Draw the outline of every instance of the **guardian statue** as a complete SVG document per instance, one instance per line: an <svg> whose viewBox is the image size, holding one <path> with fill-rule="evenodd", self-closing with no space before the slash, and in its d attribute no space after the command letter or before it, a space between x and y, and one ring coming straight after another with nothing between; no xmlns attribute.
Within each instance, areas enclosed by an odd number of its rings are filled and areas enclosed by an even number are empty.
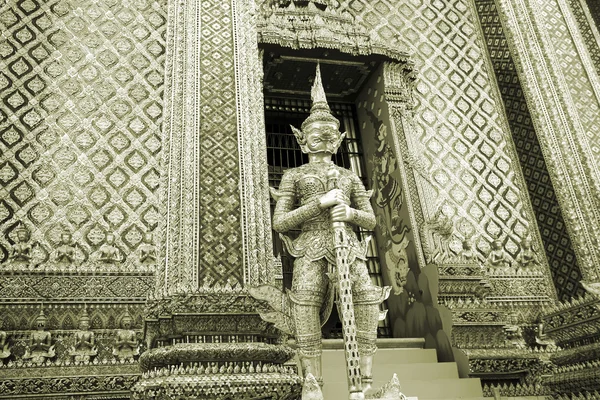
<svg viewBox="0 0 600 400"><path fill-rule="evenodd" d="M353 171L334 165L332 155L336 153L345 135L339 132L340 122L331 113L321 81L319 65L316 76L311 92L312 105L309 117L302 123L301 130L291 127L302 150L308 157L308 163L285 171L278 190L272 189L272 194L277 202L273 218L273 229L279 232L287 250L295 258L291 289L284 294L272 286L262 286L249 290L254 297L267 301L273 310L260 314L264 319L273 323L282 330L295 336L304 377L312 374L322 385L321 362L321 327L329 318L335 295L344 333L350 398L362 399L371 386L373 356L375 352L378 321L386 315L379 312L379 304L387 298L390 288L382 288L371 283L366 263L367 243L358 240L354 227L372 230L377 222L369 199L372 193L366 190L360 178ZM301 229L300 235L293 240L282 234L294 229Z"/></svg>

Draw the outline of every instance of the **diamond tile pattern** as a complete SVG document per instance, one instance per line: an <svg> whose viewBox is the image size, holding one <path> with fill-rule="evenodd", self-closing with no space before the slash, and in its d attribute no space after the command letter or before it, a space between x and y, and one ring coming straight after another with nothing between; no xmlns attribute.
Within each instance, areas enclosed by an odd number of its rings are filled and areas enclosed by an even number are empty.
<svg viewBox="0 0 600 400"><path fill-rule="evenodd" d="M600 2L599 2L595 0L586 0L587 5L592 16L595 22L597 27L600 29Z"/></svg>
<svg viewBox="0 0 600 400"><path fill-rule="evenodd" d="M596 95L574 42L574 39L569 31L567 24L556 2L544 2L538 13L544 17L545 24L544 28L548 33L556 55L556 60L560 67L565 81L569 88L571 97L577 109L579 118L590 143L590 149L595 162L591 167L596 170L597 175L600 164L600 108L597 101L589 101Z"/></svg>
<svg viewBox="0 0 600 400"><path fill-rule="evenodd" d="M233 24L231 17L231 3L219 1L203 1L201 8L201 36L202 46L200 46L201 91L200 95L202 104L200 119L204 121L200 147L201 158L199 175L202 234L200 240L200 266L198 272L199 282L212 282L224 284L229 280L231 284L243 283L241 222L240 217L240 196L238 188L239 170L239 155L238 151L234 61Z"/></svg>
<svg viewBox="0 0 600 400"><path fill-rule="evenodd" d="M79 243L88 243L93 251L102 245L107 232L116 233L117 247L134 251L140 243L140 233L155 227L158 202L157 184L159 173L160 126L162 122L161 86L163 81L166 20L166 1L70 0L21 0L0 3L0 16L0 199L0 257L5 261L14 226L20 221L32 232L32 241L50 252L58 242L61 230L68 229ZM122 263L125 270L135 261L129 257Z"/></svg>
<svg viewBox="0 0 600 400"><path fill-rule="evenodd" d="M526 200L526 189L517 174L518 168L516 157L508 143L511 139L508 129L502 125L500 106L493 95L492 80L478 38L474 12L470 1L462 0L370 1L360 0L341 0L341 9L360 17L368 27L376 30L383 39L411 54L419 70L415 119L415 137L409 138L409 145L422 162L432 184L438 192L448 193L448 201L459 223L472 226L482 260L489 250L491 240L496 234L500 234L507 252L514 259L520 250L518 244L532 222L533 213ZM441 200L433 195L421 202L427 214L432 216Z"/></svg>
<svg viewBox="0 0 600 400"><path fill-rule="evenodd" d="M491 58L515 144L535 214L558 296L563 301L583 294L583 289L579 283L582 277L556 196L546 166L519 79L503 31L494 0L476 0L477 11L481 22L489 54Z"/></svg>
<svg viewBox="0 0 600 400"><path fill-rule="evenodd" d="M590 26L590 22L586 17L582 3L578 0L570 0L571 9L578 23L578 27L584 39L586 47L589 52L595 67L597 73L600 75L600 43L597 42ZM588 0L589 11L592 15L592 19L591 23L595 25L596 29L600 28L600 2L592 0Z"/></svg>

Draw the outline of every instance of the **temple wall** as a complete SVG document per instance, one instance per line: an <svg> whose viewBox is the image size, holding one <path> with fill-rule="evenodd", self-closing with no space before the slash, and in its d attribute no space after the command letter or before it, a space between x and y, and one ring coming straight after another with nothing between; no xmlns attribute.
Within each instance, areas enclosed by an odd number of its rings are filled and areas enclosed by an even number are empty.
<svg viewBox="0 0 600 400"><path fill-rule="evenodd" d="M137 2L124 5L116 1L97 2L89 1L6 2L0 11L2 27L0 81L2 104L0 115L0 147L2 154L2 185L0 189L0 263L10 264L10 253L19 224L30 232L30 243L35 245L32 266L52 263L63 231L70 232L80 248L76 264L85 265L94 262L94 254L105 242L107 233L115 233L115 246L120 249L123 259L116 267L119 271L135 271L140 264L136 253L145 233L155 229L161 214L157 190L161 173L160 162L166 9L163 2ZM101 271L104 265L94 265L94 270ZM73 267L57 265L57 270Z"/></svg>
<svg viewBox="0 0 600 400"><path fill-rule="evenodd" d="M422 209L424 220L418 221L421 226L441 208L444 214L453 219L459 234L474 237L479 259L483 261L490 249L490 243L498 234L510 259L514 261L520 252L520 241L530 233L538 252L543 248L504 111L486 57L484 45L478 34L478 24L472 3L467 0L447 1L398 2L395 7L383 2L342 2L342 9L355 15L387 41L398 45L410 53L418 69L414 111L414 128L407 138L410 156L402 162L414 170L416 186L410 193ZM546 294L553 298L557 295L549 278L545 284ZM543 269L550 276L547 260L543 257ZM452 248L459 249L458 239L453 239Z"/></svg>
<svg viewBox="0 0 600 400"><path fill-rule="evenodd" d="M144 234L152 232L154 237L147 246L155 248L156 230L162 212L157 191L162 170L160 165L166 10L165 2L46 1L4 2L0 10L0 179L0 291L1 327L8 331L33 329L40 303L44 303L49 329L74 329L84 303L88 304L93 326L98 329L116 329L124 312L132 313L135 327L142 327L142 305L154 286L154 262L142 261L141 252L144 247ZM26 230L30 261L13 258L18 230ZM109 233L115 235L114 262L99 261ZM59 257L61 235L66 232L72 236L70 261Z"/></svg>

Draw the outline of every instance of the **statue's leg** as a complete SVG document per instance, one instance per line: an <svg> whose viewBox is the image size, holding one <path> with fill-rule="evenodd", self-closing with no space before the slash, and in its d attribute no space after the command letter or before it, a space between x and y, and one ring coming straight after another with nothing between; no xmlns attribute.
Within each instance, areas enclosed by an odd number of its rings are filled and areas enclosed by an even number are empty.
<svg viewBox="0 0 600 400"><path fill-rule="evenodd" d="M296 331L296 339L302 370L305 378L309 372L316 378L321 386L323 383L321 369L321 355L322 349L321 326L319 312L326 293L327 283L325 274L327 266L326 260L309 261L302 256L294 261L294 269L290 299L292 303L292 310Z"/></svg>
<svg viewBox="0 0 600 400"><path fill-rule="evenodd" d="M382 289L371 282L367 267L364 261L357 259L353 264L351 268L351 274L354 280L353 287L353 297L355 316L357 328L357 341L360 358L361 379L364 392L368 391L371 387L373 380L372 371L373 361L373 357L376 351L376 347L377 331L380 313L379 305L384 299L384 295Z"/></svg>

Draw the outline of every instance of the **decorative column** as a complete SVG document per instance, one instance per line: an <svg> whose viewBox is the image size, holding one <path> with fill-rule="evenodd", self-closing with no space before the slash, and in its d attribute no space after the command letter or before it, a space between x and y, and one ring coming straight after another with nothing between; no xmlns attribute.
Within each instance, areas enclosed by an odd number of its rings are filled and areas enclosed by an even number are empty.
<svg viewBox="0 0 600 400"><path fill-rule="evenodd" d="M158 266L155 298L149 300L146 314L145 339L149 350L140 357L143 378L133 390L134 399L176 394L178 398L210 399L223 396L232 399L271 395L270 399L286 399L299 393L300 381L294 367L282 365L295 354L290 348L280 343L279 333L258 317L254 300L247 295L246 287L274 282L268 191L261 80L262 70L256 38L253 1L197 1L180 0L169 3L163 142L165 172L161 193L165 214L160 230L162 234L161 261Z"/></svg>
<svg viewBox="0 0 600 400"><path fill-rule="evenodd" d="M261 108L251 106L262 103L262 66L259 58L251 2L195 2L177 1L170 5L168 27L165 96L165 116L163 140L166 172L163 178L162 198L166 213L162 227L163 237L162 255L164 259L157 275L157 296L226 287L240 293L245 284L269 283L273 278L272 259L268 251L272 246L268 200L263 113Z"/></svg>
<svg viewBox="0 0 600 400"><path fill-rule="evenodd" d="M600 80L570 4L567 0L556 0L541 2L528 0L508 1L502 0L497 2L502 22L524 91L525 97L532 112L533 122L567 226L584 280L591 282L600 282L600 150L599 143L600 111Z"/></svg>

